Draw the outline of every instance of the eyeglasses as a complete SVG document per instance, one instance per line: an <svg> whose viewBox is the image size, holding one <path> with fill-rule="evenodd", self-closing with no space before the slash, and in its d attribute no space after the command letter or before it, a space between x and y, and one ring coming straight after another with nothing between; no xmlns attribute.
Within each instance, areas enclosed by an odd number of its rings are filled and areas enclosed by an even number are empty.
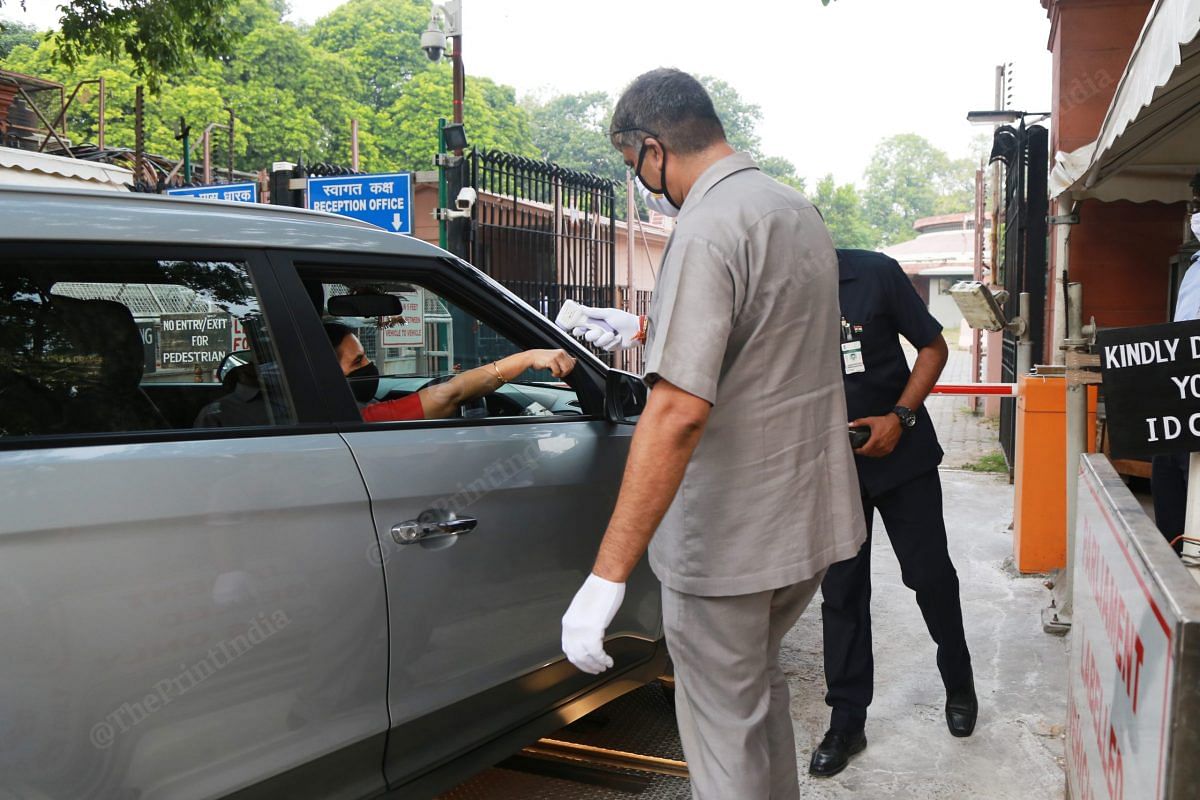
<svg viewBox="0 0 1200 800"><path fill-rule="evenodd" d="M610 138L621 134L637 131L647 134L647 137L651 137L662 140L660 135L640 126L632 126L608 132L609 134Z"/></svg>
<svg viewBox="0 0 1200 800"><path fill-rule="evenodd" d="M640 146L636 165L631 166L634 170L634 174L639 176L646 152L645 143L645 138L654 138L659 141L661 148L662 137L656 133L640 126L632 126L612 131L609 132L610 139L618 135L631 132L640 132L644 134L642 145Z"/></svg>

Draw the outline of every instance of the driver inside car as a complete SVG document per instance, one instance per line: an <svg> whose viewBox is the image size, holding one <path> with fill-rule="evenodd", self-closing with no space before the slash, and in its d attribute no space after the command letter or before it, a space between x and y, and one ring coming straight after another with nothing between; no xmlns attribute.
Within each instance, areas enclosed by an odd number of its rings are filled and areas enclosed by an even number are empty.
<svg viewBox="0 0 1200 800"><path fill-rule="evenodd" d="M481 398L528 370L549 370L555 378L563 378L573 370L576 360L561 349L536 349L520 352L483 366L456 375L445 382L427 386L402 398L380 402L372 402L378 386L379 370L366 356L362 343L349 326L335 322L325 322L324 327L344 375L349 380L364 422L383 422L446 418L452 416L462 404Z"/></svg>

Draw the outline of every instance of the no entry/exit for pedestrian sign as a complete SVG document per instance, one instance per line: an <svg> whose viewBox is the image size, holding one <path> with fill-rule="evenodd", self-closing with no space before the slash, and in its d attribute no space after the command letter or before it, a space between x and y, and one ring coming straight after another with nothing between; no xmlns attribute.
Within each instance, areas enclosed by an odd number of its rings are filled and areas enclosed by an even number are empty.
<svg viewBox="0 0 1200 800"><path fill-rule="evenodd" d="M308 208L337 214L361 220L392 232L406 234L412 234L411 197L411 182L409 173L381 174L309 178L307 182L307 200Z"/></svg>

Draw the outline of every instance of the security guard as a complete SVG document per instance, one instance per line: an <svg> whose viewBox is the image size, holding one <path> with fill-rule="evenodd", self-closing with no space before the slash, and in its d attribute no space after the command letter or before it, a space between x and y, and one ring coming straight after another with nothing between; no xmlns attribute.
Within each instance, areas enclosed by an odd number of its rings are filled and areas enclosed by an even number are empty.
<svg viewBox="0 0 1200 800"><path fill-rule="evenodd" d="M850 425L868 430L871 437L855 453L868 538L855 558L831 566L821 584L827 702L832 709L830 728L810 760L810 773L821 778L839 773L853 755L866 747L865 722L874 687L870 608L870 532L875 509L879 511L901 567L903 583L915 591L917 602L937 649L937 663L947 692L946 719L951 734L964 738L973 732L977 711L970 659L964 633L957 575L948 553L938 468L943 454L924 403L946 363L948 352L940 323L932 317L897 262L879 253L856 250L838 250L842 365ZM910 373L899 339L902 334L919 352Z"/></svg>

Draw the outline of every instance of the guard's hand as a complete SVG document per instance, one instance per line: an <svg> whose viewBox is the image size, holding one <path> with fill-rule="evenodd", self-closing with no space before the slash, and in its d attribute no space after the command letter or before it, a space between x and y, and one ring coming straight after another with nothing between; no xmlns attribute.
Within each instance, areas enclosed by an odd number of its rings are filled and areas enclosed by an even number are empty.
<svg viewBox="0 0 1200 800"><path fill-rule="evenodd" d="M567 658L580 670L593 675L598 674L613 666L613 660L605 651L603 645L604 634L620 606L625 592L625 584L609 581L591 573L572 601L562 620L562 649Z"/></svg>
<svg viewBox="0 0 1200 800"><path fill-rule="evenodd" d="M880 458L889 455L897 445L902 435L902 425L897 414L889 413L882 416L876 416L857 419L850 423L850 427L865 426L870 427L871 433L870 439L860 448L854 451L856 454L874 458Z"/></svg>
<svg viewBox="0 0 1200 800"><path fill-rule="evenodd" d="M639 343L639 334L641 330L641 317L616 308L599 308L580 306L589 319L604 323L604 325L589 324L583 335L586 341L600 348L610 352L627 349ZM579 330L577 327L573 333Z"/></svg>

